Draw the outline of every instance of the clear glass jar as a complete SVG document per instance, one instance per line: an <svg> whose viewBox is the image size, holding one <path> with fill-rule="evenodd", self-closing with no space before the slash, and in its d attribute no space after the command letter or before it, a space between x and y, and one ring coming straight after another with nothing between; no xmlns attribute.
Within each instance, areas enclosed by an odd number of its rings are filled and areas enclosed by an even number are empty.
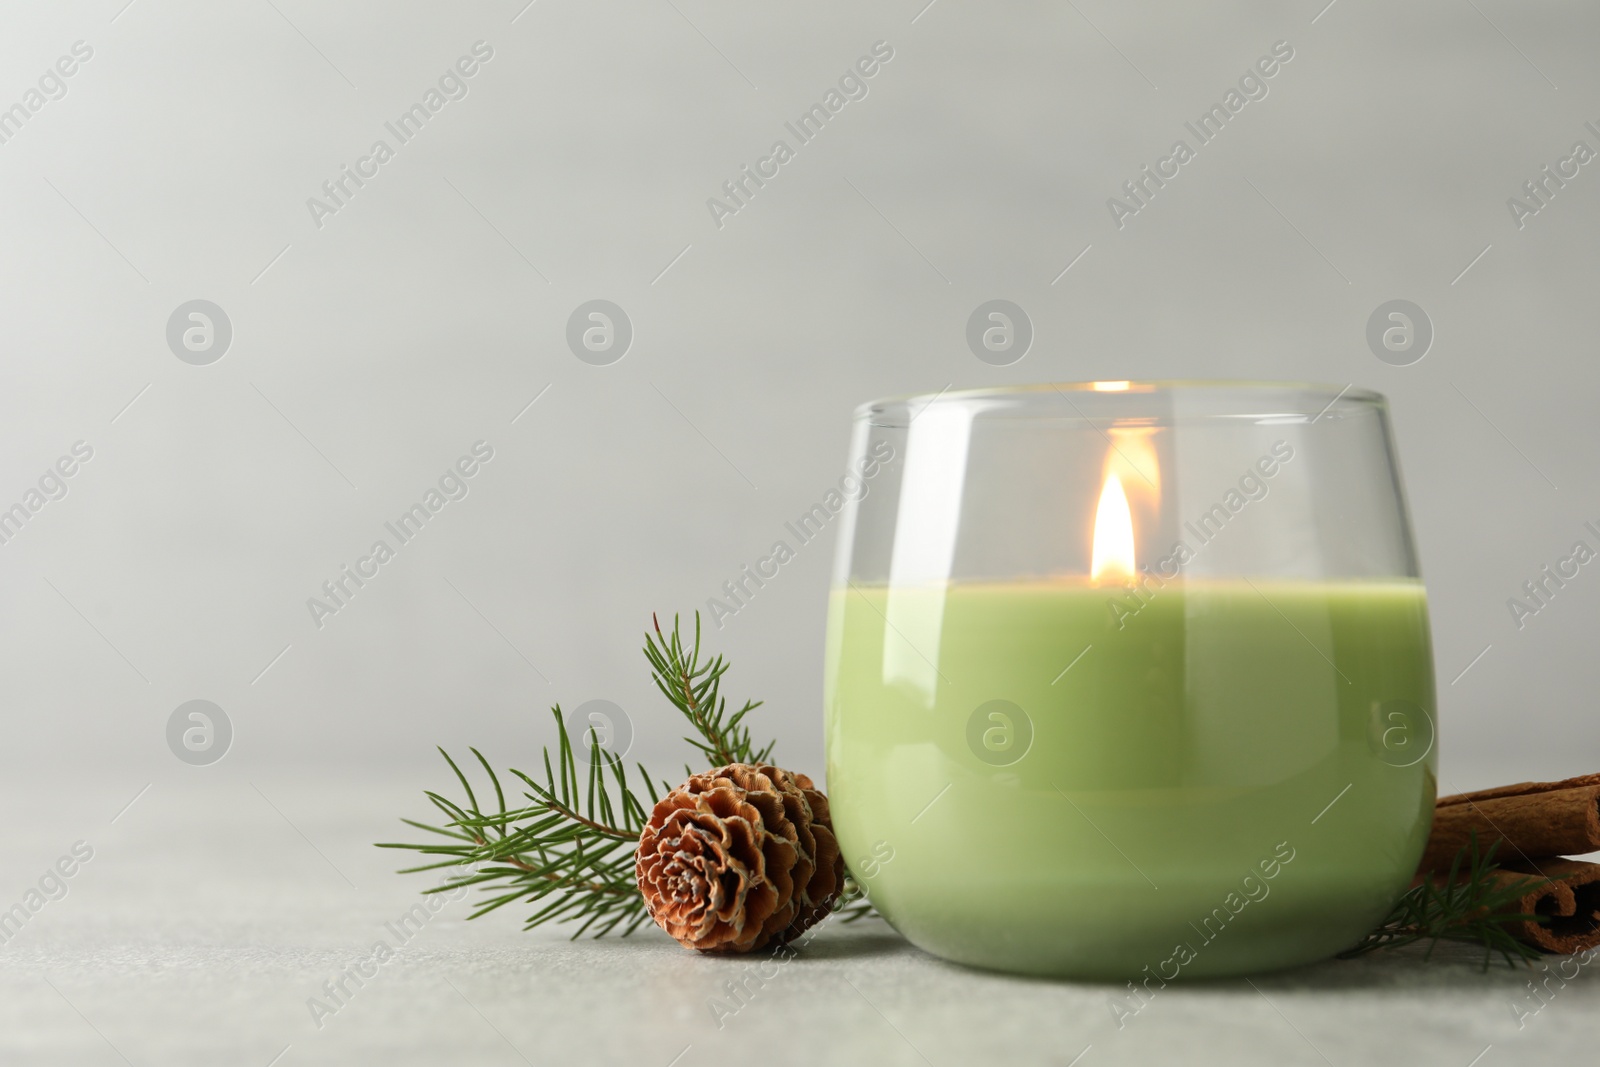
<svg viewBox="0 0 1600 1067"><path fill-rule="evenodd" d="M1363 390L1284 383L1102 382L969 391L873 402L857 410L850 464L861 488L845 506L829 612L825 690L829 797L844 856L885 918L918 946L958 962L1017 972L1096 977L1224 975L1306 963L1348 947L1379 921L1410 881L1429 829L1435 790L1435 696L1427 609L1383 397Z"/></svg>

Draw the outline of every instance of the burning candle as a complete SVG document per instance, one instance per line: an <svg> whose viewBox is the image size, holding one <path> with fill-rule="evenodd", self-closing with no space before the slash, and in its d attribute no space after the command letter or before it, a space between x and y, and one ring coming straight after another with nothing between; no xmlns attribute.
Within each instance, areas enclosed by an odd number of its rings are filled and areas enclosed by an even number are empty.
<svg viewBox="0 0 1600 1067"><path fill-rule="evenodd" d="M1298 387L1128 386L997 390L867 405L858 424L856 450L888 438L897 460L842 524L838 576L830 604L825 696L829 798L846 860L886 918L918 946L956 961L1017 972L1162 980L1263 970L1326 957L1360 939L1407 886L1426 838L1434 794L1433 683L1426 597L1416 574L1381 396Z"/></svg>

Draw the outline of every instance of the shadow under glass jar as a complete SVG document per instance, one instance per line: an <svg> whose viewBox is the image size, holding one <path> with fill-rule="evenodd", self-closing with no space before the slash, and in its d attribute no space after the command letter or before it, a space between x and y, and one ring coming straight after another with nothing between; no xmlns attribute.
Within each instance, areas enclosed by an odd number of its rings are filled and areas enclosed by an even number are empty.
<svg viewBox="0 0 1600 1067"><path fill-rule="evenodd" d="M1408 885L1428 834L1435 791L1435 696L1428 616L1383 397L1366 391L1294 384L1104 382L973 391L873 402L857 410L850 462L861 488L845 505L829 611L825 690L829 801L845 858L884 917L917 946L954 961L1007 971L1100 978L1230 975L1313 962L1351 945L1378 922Z"/></svg>

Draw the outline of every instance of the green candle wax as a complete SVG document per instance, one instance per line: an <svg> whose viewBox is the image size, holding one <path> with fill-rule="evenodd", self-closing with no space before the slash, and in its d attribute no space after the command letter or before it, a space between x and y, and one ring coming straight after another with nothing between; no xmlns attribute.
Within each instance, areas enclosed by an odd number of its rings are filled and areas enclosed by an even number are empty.
<svg viewBox="0 0 1600 1067"><path fill-rule="evenodd" d="M914 943L951 960L1014 971L1161 982L1175 977L1240 973L1309 962L1339 952L1377 923L1410 881L1429 828L1435 791L1434 688L1425 593L1418 581L1187 580L1133 594L1064 580L898 588L852 585L831 597L826 679L827 781L834 824L848 863L885 917Z"/></svg>

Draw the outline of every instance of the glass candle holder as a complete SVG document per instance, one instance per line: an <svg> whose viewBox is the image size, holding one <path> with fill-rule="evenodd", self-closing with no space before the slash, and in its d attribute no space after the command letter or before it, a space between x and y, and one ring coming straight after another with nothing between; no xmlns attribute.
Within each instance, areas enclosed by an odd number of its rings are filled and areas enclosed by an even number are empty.
<svg viewBox="0 0 1600 1067"><path fill-rule="evenodd" d="M1314 961L1349 947L1379 922L1410 882L1429 831L1435 792L1435 696L1428 614L1384 399L1374 392L1297 384L1100 382L958 392L872 402L857 410L850 459L859 488L844 510L829 611L825 683L828 789L835 828L850 867L884 917L918 947L959 963L1022 973L1157 981L1268 970Z"/></svg>

